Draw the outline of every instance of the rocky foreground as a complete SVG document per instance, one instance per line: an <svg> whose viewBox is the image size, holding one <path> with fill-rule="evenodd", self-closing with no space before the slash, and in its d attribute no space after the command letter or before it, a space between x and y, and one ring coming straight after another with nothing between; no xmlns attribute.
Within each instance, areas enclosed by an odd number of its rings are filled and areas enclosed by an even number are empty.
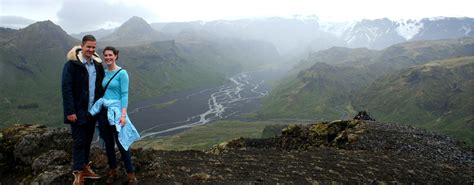
<svg viewBox="0 0 474 185"><path fill-rule="evenodd" d="M303 126L292 125L284 129L278 137L263 139L238 139L217 145L208 151L163 151L139 148L132 150L134 163L141 184L211 183L223 184L234 183L244 184L265 183L282 183L305 184L342 182L361 183L423 183L446 184L472 184L474 180L474 160L473 149L448 137L407 126L361 121L332 121ZM2 129L0 136L0 184L71 184L71 152L72 140L68 128L48 128L37 125L22 125ZM105 152L97 147L93 147L91 153L96 171L100 174L105 174L107 167ZM105 180L87 180L85 184L103 184ZM121 184L123 180L119 179L115 184Z"/></svg>

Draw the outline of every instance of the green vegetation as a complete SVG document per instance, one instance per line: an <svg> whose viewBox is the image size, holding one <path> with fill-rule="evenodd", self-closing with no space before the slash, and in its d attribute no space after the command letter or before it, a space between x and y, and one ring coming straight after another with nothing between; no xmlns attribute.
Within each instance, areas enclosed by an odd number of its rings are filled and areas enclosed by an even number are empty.
<svg viewBox="0 0 474 185"><path fill-rule="evenodd" d="M364 90L355 102L359 109L365 109L372 113L377 119L385 121L415 124L417 126L425 128L450 135L459 139L462 139L470 144L474 144L474 135L473 131L474 119L473 111L474 109L474 57L462 57L432 62L402 70L393 74L377 80L368 88Z"/></svg>
<svg viewBox="0 0 474 185"><path fill-rule="evenodd" d="M36 123L54 126L61 125L62 119L62 101L60 98L60 83L62 68L65 61L65 54L70 48L63 47L66 45L72 45L77 41L69 36L56 25L49 21L36 23L24 29L15 32L5 38L5 42L0 44L0 86L0 123L0 127L13 124L32 124Z"/></svg>
<svg viewBox="0 0 474 185"><path fill-rule="evenodd" d="M263 108L260 112L262 118L297 118L321 120L330 120L339 119L346 116L342 113L353 114L349 101L353 98L353 93L368 85L370 76L367 68L356 68L341 66L334 66L324 63L317 63L309 69L302 71L293 79L287 81L276 87L269 96L264 98Z"/></svg>
<svg viewBox="0 0 474 185"><path fill-rule="evenodd" d="M224 81L224 74L213 71L213 68L202 66L197 63L192 63L177 52L177 49L173 42L158 42L153 44L126 48L121 48L121 57L118 64L123 66L130 74L130 84L132 101L136 100L140 100L161 95L200 87L204 85L219 84Z"/></svg>
<svg viewBox="0 0 474 185"><path fill-rule="evenodd" d="M347 49L335 48L315 53L302 62L299 66L311 66L297 73L293 73L276 86L269 96L264 98L262 108L254 118L264 119L281 118L293 118L321 120L347 119L353 117L356 111L366 109L376 120L394 122L414 125L450 135L470 143L474 143L473 122L473 79L472 58L462 56L471 56L474 38L460 38L462 39L411 42L398 44L378 52L358 49L351 50Z"/></svg>
<svg viewBox="0 0 474 185"><path fill-rule="evenodd" d="M271 122L250 122L232 121L222 120L201 126L197 126L185 131L172 136L169 136L156 139L147 139L139 141L134 144L134 147L150 147L163 150L207 150L214 145L234 139L242 137L247 138L261 138L263 130L268 126L275 128L279 126L273 126L279 123Z"/></svg>
<svg viewBox="0 0 474 185"><path fill-rule="evenodd" d="M178 99L175 99L164 103L158 104L153 105L154 108L157 109L162 109L175 103Z"/></svg>

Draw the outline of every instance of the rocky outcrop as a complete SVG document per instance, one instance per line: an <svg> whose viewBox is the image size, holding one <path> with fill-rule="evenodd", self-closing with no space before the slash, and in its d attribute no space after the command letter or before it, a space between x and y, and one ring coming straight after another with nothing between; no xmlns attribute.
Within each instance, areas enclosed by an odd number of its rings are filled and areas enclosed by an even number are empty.
<svg viewBox="0 0 474 185"><path fill-rule="evenodd" d="M208 183L226 184L231 183L284 183L307 184L341 182L352 183L420 183L461 184L474 182L473 170L474 166L473 149L468 147L449 138L411 127L392 124L358 121L334 121L307 125L292 125L285 128L280 136L260 139L248 139L242 138L217 145L208 152L198 151L166 151L137 148L132 150L133 161L141 184ZM0 169L2 174L0 184L70 184L72 179L71 170L71 139L68 128L48 128L36 125L19 125L0 130ZM105 152L97 146L92 146L91 157L94 161L93 168L101 175L105 174L107 167ZM101 180L87 180L86 183L105 183ZM126 174L121 166L121 173ZM125 179L118 179L118 183Z"/></svg>

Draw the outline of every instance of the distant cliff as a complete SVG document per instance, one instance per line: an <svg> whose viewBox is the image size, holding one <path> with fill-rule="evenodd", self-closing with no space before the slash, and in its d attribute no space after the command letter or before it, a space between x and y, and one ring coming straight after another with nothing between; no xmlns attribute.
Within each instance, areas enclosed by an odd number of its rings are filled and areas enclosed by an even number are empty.
<svg viewBox="0 0 474 185"><path fill-rule="evenodd" d="M474 182L474 160L473 149L448 137L407 126L374 122L352 121L332 121L303 126L293 125L283 129L280 136L266 139L248 139L242 138L217 145L207 152L195 151L164 151L138 148L132 150L133 159L140 182L147 184L166 183L288 183L303 184L341 182L384 183L413 183L465 184ZM36 182L40 184L71 184L71 138L69 128L49 128L37 125L17 125L0 130L0 184L24 183L28 184ZM103 175L107 169L105 152L94 145L91 152L95 170ZM92 182L101 182L104 180L87 180L86 184Z"/></svg>

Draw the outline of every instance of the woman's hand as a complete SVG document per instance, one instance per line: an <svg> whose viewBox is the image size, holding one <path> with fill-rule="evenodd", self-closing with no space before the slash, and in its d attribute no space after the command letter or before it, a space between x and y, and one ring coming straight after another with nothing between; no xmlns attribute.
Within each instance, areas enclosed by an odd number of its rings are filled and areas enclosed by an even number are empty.
<svg viewBox="0 0 474 185"><path fill-rule="evenodd" d="M121 127L125 126L126 122L126 115L122 115L120 118L120 124L123 126Z"/></svg>

